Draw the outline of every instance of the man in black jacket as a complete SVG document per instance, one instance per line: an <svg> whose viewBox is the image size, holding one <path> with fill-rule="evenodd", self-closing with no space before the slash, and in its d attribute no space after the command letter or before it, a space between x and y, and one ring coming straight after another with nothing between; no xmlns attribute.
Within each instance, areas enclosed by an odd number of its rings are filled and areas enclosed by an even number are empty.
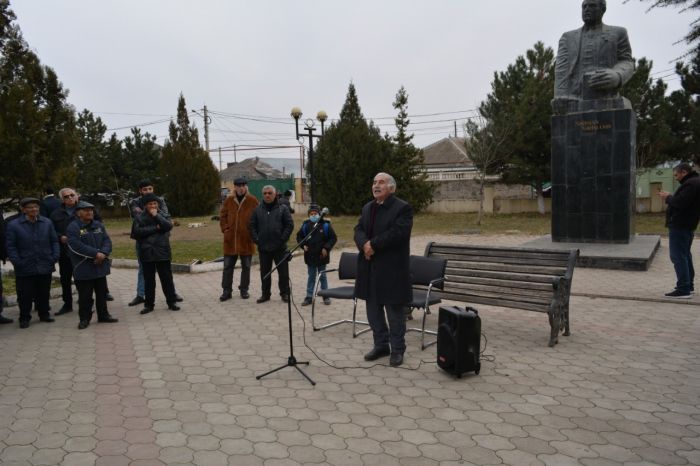
<svg viewBox="0 0 700 466"><path fill-rule="evenodd" d="M73 269L67 244L68 238L66 234L68 226L76 219L75 213L78 200L78 196L74 189L66 187L59 190L59 196L63 202L58 207L51 212L50 217L59 239L60 245L60 256L58 261L60 278L62 289L62 299L64 304L59 311L55 313L56 317L73 311L73 298L72 287Z"/></svg>
<svg viewBox="0 0 700 466"><path fill-rule="evenodd" d="M169 310L178 311L176 296L171 267L171 249L169 241L170 231L173 226L172 222L162 214L159 208L159 198L154 194L150 193L142 197L144 207L143 211L134 218L132 229L132 236L138 241L139 257L142 264L145 284L145 304L140 313L145 314L154 311L155 291L155 275L157 271Z"/></svg>
<svg viewBox="0 0 700 466"><path fill-rule="evenodd" d="M273 261L278 266L279 289L281 298L286 303L289 299L289 270L287 261L281 262L287 251L287 242L294 228L292 216L286 206L280 204L276 196L276 190L272 185L263 186L263 202L257 206L251 218L250 225L251 236L259 251L260 271L262 283L262 295L256 303L262 303L270 300L271 292L271 277L264 278L271 270Z"/></svg>
<svg viewBox="0 0 700 466"><path fill-rule="evenodd" d="M410 260L410 240L413 218L412 208L409 204L395 196L396 183L393 177L386 173L379 173L374 178L372 188L374 199L363 207L360 220L354 230L354 241L359 251L357 278L355 284L355 296L366 301L368 321L373 332L374 348L364 356L365 360L372 361L390 354L390 365L397 366L402 365L405 348L405 305L412 300L412 289L409 270ZM389 323L388 329L385 317L385 310Z"/></svg>
<svg viewBox="0 0 700 466"><path fill-rule="evenodd" d="M660 190L659 195L665 202L667 206L666 213L666 225L669 230L669 241L670 257L674 267L677 279L676 288L672 291L664 295L668 298L687 299L691 297L694 291L694 278L695 274L692 260L691 247L700 216L700 175L687 163L681 163L673 169L674 178L681 183L677 190L673 194Z"/></svg>

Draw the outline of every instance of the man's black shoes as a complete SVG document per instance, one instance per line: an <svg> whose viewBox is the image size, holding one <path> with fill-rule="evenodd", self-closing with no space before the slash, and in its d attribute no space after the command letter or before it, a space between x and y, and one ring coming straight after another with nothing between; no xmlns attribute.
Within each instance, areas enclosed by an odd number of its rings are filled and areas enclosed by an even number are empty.
<svg viewBox="0 0 700 466"><path fill-rule="evenodd" d="M145 301L144 297L139 296L137 295L132 301L128 303L128 306L132 307L144 303Z"/></svg>
<svg viewBox="0 0 700 466"><path fill-rule="evenodd" d="M72 307L65 304L64 304L59 311L54 314L56 316L64 315L73 311Z"/></svg>
<svg viewBox="0 0 700 466"><path fill-rule="evenodd" d="M78 329L83 330L81 329L86 329L89 325L89 321L83 320L82 320L79 322Z"/></svg>
<svg viewBox="0 0 700 466"><path fill-rule="evenodd" d="M392 353L390 357L390 366L395 367L397 367L403 364L403 353Z"/></svg>
<svg viewBox="0 0 700 466"><path fill-rule="evenodd" d="M184 298L178 294L176 292L175 297L175 301L178 302L183 302L184 300Z"/></svg>
<svg viewBox="0 0 700 466"><path fill-rule="evenodd" d="M283 294L281 295L281 299L284 303L288 303L290 299L290 298L288 294Z"/></svg>
<svg viewBox="0 0 700 466"><path fill-rule="evenodd" d="M371 351L365 354L364 357L365 361L373 361L378 359L382 357L390 356L390 349L386 348L374 347Z"/></svg>
<svg viewBox="0 0 700 466"><path fill-rule="evenodd" d="M224 292L219 298L220 301L223 302L231 299L232 297L232 293L230 292Z"/></svg>
<svg viewBox="0 0 700 466"><path fill-rule="evenodd" d="M172 311L179 311L181 309L180 307L175 304L177 303L170 303L172 304L168 304L168 309Z"/></svg>
<svg viewBox="0 0 700 466"><path fill-rule="evenodd" d="M5 317L5 316L0 315L0 324L8 324L13 322L13 319Z"/></svg>
<svg viewBox="0 0 700 466"><path fill-rule="evenodd" d="M110 294L112 293L107 293L105 297L106 301L114 301L114 297Z"/></svg>
<svg viewBox="0 0 700 466"><path fill-rule="evenodd" d="M256 304L257 302L258 304L266 302L270 300L270 296L268 295L264 295L262 296L256 300Z"/></svg>
<svg viewBox="0 0 700 466"><path fill-rule="evenodd" d="M21 329L25 329L29 327L29 321L27 320L20 320L19 323L19 328Z"/></svg>
<svg viewBox="0 0 700 466"><path fill-rule="evenodd" d="M665 294L665 298L666 297L677 299L690 299L692 296L692 292L687 292L681 291L677 289L672 290L674 291Z"/></svg>
<svg viewBox="0 0 700 466"><path fill-rule="evenodd" d="M301 306L307 306L312 304L312 298L310 297L306 297L301 304Z"/></svg>
<svg viewBox="0 0 700 466"><path fill-rule="evenodd" d="M101 323L114 323L118 322L118 319L113 317L110 315L100 318L98 318L98 322Z"/></svg>
<svg viewBox="0 0 700 466"><path fill-rule="evenodd" d="M246 290L241 290L240 293L241 298L244 299L249 299L250 295L248 291Z"/></svg>
<svg viewBox="0 0 700 466"><path fill-rule="evenodd" d="M55 322L55 319L47 315L48 316L39 317L39 320L42 322L50 323Z"/></svg>
<svg viewBox="0 0 700 466"><path fill-rule="evenodd" d="M141 315L147 314L154 311L154 308L152 307L144 307L140 312Z"/></svg>

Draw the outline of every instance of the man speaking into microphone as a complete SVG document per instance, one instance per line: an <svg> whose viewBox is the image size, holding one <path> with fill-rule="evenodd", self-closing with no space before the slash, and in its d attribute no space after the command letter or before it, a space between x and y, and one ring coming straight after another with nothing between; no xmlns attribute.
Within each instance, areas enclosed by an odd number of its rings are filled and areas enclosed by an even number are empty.
<svg viewBox="0 0 700 466"><path fill-rule="evenodd" d="M386 173L379 173L373 178L372 191L374 200L363 206L359 222L354 230L354 240L359 251L357 277L355 285L355 293L357 298L365 300L368 320L373 333L374 347L363 358L369 362L390 355L390 365L395 367L402 365L405 348L405 334L406 330L404 306L412 301L412 291L409 268L410 262L410 240L413 218L412 208L409 204L394 195L397 186L394 178Z"/></svg>

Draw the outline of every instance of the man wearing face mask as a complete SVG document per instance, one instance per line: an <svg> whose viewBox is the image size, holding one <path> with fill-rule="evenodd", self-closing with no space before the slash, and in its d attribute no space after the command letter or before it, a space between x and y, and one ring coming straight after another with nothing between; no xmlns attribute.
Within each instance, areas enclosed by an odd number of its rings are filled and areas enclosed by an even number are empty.
<svg viewBox="0 0 700 466"><path fill-rule="evenodd" d="M222 278L222 286L223 292L219 299L223 302L232 298L232 292L234 269L239 256L241 264L241 274L239 290L241 298L249 299L250 272L252 256L255 252L255 246L248 228L252 214L259 203L256 197L248 192L247 179L238 177L234 182L234 193L225 199L220 212L220 227L224 237L223 247L224 251L224 268Z"/></svg>
<svg viewBox="0 0 700 466"><path fill-rule="evenodd" d="M337 241L337 237L329 221L325 219L321 219L320 210L318 204L311 204L308 210L309 218L304 221L300 229L297 233L297 243L300 243L313 229L318 224L317 228L309 238L303 247L304 251L304 261L307 266L308 274L306 296L301 306L309 306L312 302L315 283L318 274L326 270L326 266L330 261L330 252ZM321 274L320 285L323 290L328 289L326 274ZM324 304L329 305L331 302L330 298L324 298Z"/></svg>

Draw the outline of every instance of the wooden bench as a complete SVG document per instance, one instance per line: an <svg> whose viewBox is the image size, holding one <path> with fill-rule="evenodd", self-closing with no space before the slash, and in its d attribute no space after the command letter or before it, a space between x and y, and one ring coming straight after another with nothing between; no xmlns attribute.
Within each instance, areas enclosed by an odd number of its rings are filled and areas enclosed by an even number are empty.
<svg viewBox="0 0 700 466"><path fill-rule="evenodd" d="M552 250L449 244L431 242L426 247L424 256L429 257L438 257L447 259L444 288L435 292L444 299L474 304L476 303L548 313L551 331L549 342L550 348L558 342L558 335L563 329L565 337L570 335L569 300L575 263L579 254L579 250Z"/></svg>

